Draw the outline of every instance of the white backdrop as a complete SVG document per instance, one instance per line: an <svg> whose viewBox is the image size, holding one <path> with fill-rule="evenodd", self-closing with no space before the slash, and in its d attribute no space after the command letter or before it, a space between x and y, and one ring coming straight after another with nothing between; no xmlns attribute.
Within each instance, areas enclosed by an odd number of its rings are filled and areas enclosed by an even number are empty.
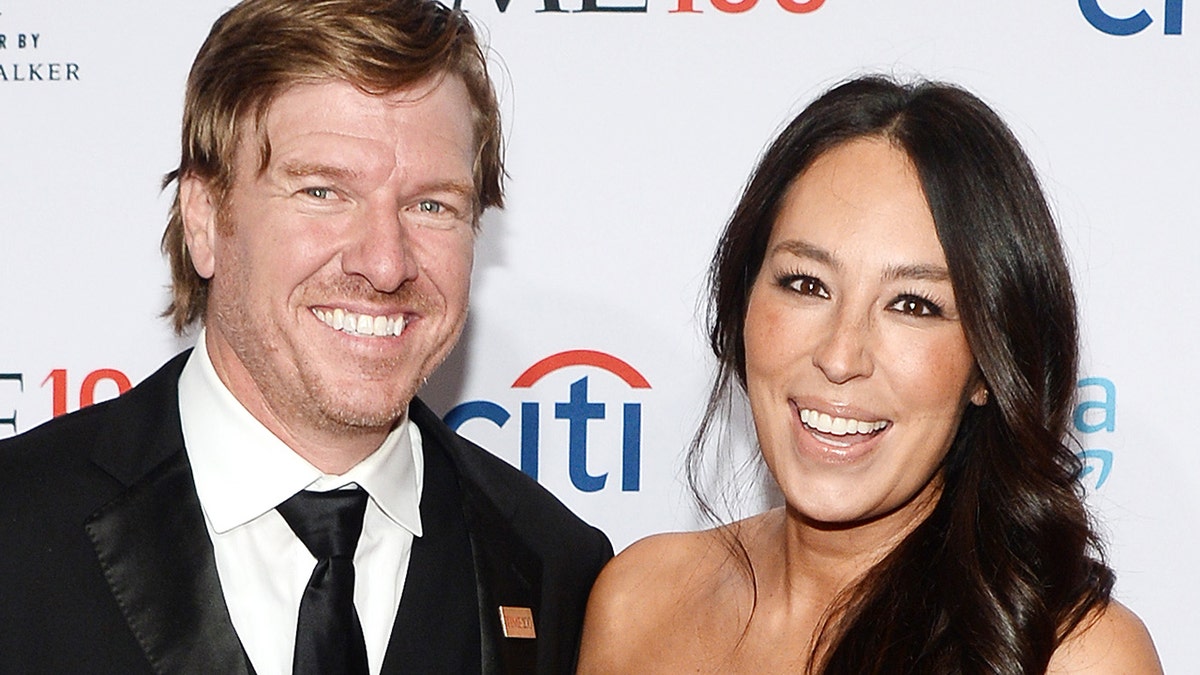
<svg viewBox="0 0 1200 675"><path fill-rule="evenodd" d="M461 0L488 33L495 55L508 139L509 209L486 217L478 251L471 317L462 345L423 394L442 413L465 401L461 431L538 477L581 515L605 529L619 549L646 533L701 525L680 485L681 456L699 416L712 365L702 342L699 305L708 256L757 156L773 133L818 92L851 74L867 71L923 75L962 83L994 105L1015 129L1040 170L1064 229L1082 302L1085 358L1078 429L1092 471L1084 478L1119 575L1117 596L1141 615L1154 635L1168 672L1189 672L1200 660L1198 626L1200 469L1186 421L1200 405L1200 366L1192 354L1200 303L1192 278L1200 236L1192 207L1200 179L1200 26L1178 0L1042 0L995 2L864 0L655 0L626 12L580 10L635 4L638 0L569 0L544 0ZM123 378L137 382L186 345L156 316L166 302L167 273L157 249L168 203L157 183L176 161L183 82L196 48L229 0L0 0L0 437L29 429L60 411L112 396ZM571 460L569 420L555 415L571 398L605 405Z"/></svg>

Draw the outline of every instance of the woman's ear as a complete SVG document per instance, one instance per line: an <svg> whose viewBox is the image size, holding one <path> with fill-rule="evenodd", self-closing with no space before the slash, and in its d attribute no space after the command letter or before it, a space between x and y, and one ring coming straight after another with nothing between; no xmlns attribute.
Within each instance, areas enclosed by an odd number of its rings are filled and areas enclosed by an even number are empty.
<svg viewBox="0 0 1200 675"><path fill-rule="evenodd" d="M970 400L972 404L981 407L987 404L989 397L989 391L985 382L981 378L971 395Z"/></svg>

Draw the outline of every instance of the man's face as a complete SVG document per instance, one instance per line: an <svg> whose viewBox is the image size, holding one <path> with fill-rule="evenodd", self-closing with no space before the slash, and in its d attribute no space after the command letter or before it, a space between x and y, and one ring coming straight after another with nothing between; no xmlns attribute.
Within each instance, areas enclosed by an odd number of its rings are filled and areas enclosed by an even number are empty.
<svg viewBox="0 0 1200 675"><path fill-rule="evenodd" d="M198 179L185 179L181 194L192 260L199 274L212 279L206 318L209 354L223 382L256 417L303 456L302 446L354 439L378 439L402 415L419 385L450 351L462 329L467 306L474 237L473 131L470 101L461 79L452 76L388 95L372 96L342 81L297 85L283 93L270 106L264 122L271 149L269 165L261 173L257 139L251 128L242 128L233 184L221 209Z"/></svg>

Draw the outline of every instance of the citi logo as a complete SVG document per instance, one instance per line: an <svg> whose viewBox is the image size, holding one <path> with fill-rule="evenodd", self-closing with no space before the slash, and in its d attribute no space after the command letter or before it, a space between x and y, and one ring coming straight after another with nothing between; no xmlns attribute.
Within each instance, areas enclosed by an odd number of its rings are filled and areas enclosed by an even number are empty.
<svg viewBox="0 0 1200 675"><path fill-rule="evenodd" d="M1153 24L1155 20L1145 8L1128 17L1117 17L1110 14L1100 7L1100 0L1078 0L1079 7L1086 20L1095 28L1110 35L1119 36L1127 36L1141 32ZM1162 15L1163 35L1181 35L1183 30L1183 0L1164 0Z"/></svg>
<svg viewBox="0 0 1200 675"><path fill-rule="evenodd" d="M519 469L536 480L543 463L561 465L564 439L567 472L573 486L583 492L601 491L608 485L609 471L590 472L589 452L597 464L613 466L619 456L621 492L640 491L642 420L642 401L630 400L651 387L646 378L627 362L604 352L580 349L560 352L542 359L528 368L515 379L511 387L523 400L518 405ZM503 431L513 415L509 409L494 401L476 400L458 404L443 417L446 424L456 432L470 420L485 420ZM513 434L509 433L501 441L510 443ZM543 437L551 439L543 449ZM570 382L564 393L563 382ZM604 393L596 397L597 388Z"/></svg>

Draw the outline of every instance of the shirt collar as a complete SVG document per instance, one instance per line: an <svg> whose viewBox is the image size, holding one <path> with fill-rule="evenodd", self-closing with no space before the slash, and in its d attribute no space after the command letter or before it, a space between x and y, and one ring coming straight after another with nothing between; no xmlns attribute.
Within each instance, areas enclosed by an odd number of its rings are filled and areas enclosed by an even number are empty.
<svg viewBox="0 0 1200 675"><path fill-rule="evenodd" d="M354 483L365 489L374 503L390 520L420 537L422 533L419 506L423 485L423 458L421 433L405 414L376 451L341 476L324 474L289 448L246 410L219 378L207 354L204 329L184 368L178 383L182 431L200 502L214 530L221 534L261 516L302 489L333 490Z"/></svg>

